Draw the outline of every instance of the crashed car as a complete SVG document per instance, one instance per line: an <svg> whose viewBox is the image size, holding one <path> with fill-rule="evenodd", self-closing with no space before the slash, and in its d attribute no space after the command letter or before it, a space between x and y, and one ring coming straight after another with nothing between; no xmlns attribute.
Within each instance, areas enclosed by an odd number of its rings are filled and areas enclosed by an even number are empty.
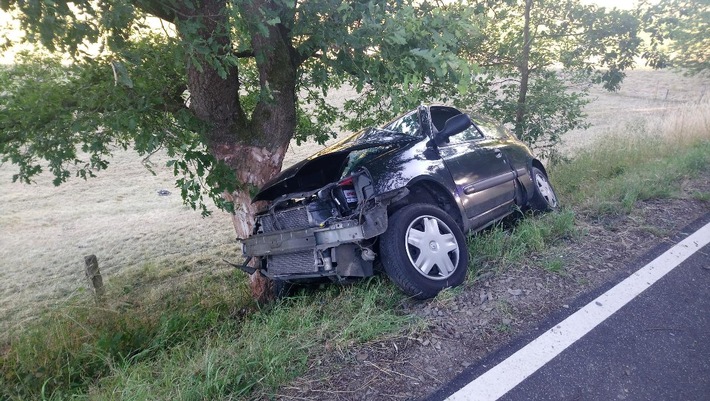
<svg viewBox="0 0 710 401"><path fill-rule="evenodd" d="M485 118L470 116L453 107L434 105L420 107L399 117L380 128L367 129L330 146L285 170L263 186L253 199L254 202L265 201L266 207L257 214L253 235L243 241L243 250L248 260L256 260L255 269L244 266L246 271L267 276L279 284L328 278L337 281L374 275L373 263L379 260L385 272L404 292L417 299L431 298L443 289L461 284L465 278L468 262L468 255L464 233L479 230L519 209L546 211L558 208L558 201L542 164L525 145L506 129Z"/></svg>

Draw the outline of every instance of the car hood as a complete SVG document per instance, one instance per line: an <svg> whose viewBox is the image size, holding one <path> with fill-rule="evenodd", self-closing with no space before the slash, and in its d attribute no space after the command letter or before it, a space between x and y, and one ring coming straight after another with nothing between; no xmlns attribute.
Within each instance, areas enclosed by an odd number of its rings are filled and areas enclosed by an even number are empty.
<svg viewBox="0 0 710 401"><path fill-rule="evenodd" d="M367 149L380 148L384 151L394 146L398 146L422 139L422 138L387 130L375 128L369 128L344 139L316 153L286 169L266 183L254 197L252 201L272 200L286 193L303 192L315 189L338 180L341 176L345 160L353 152ZM305 179L307 175L309 179Z"/></svg>

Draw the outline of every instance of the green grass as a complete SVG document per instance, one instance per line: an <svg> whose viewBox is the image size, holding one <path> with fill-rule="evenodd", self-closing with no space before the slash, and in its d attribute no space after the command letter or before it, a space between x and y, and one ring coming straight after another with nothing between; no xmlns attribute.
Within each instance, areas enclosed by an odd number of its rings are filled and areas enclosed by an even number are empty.
<svg viewBox="0 0 710 401"><path fill-rule="evenodd" d="M309 358L315 358L324 349L342 348L349 344L367 342L400 330L411 318L395 314L395 302L400 299L392 286L380 279L374 279L362 285L345 288L334 286L309 294L304 293L280 303L267 310L258 311L246 319L238 332L227 327L216 331L216 335L163 352L155 358L116 371L102 382L94 395L101 399L140 400L147 396L153 399L215 399L237 397L254 393L268 393L307 369ZM117 392L122 396L113 397Z"/></svg>
<svg viewBox="0 0 710 401"><path fill-rule="evenodd" d="M561 211L523 219L514 223L512 227L507 227L502 223L469 237L468 245L471 270L476 273L488 270L498 271L514 265L533 252L543 252L550 246L564 238L574 238L579 234L575 224L575 214L570 208ZM475 278L475 273L469 276Z"/></svg>
<svg viewBox="0 0 710 401"><path fill-rule="evenodd" d="M329 352L338 351L346 357L352 345L380 341L421 327L421 322L401 313L400 303L409 301L386 278L377 277L346 287L334 285L302 289L292 297L261 309L251 300L244 275L228 271L206 275L192 274L190 265L166 271L151 264L133 274L110 278L107 307L95 307L86 293L44 313L41 318L8 335L7 342L0 344L0 399L16 400L33 399L167 400L218 399L246 399L270 397L276 389L306 371ZM539 267L553 274L565 274L564 260L555 256L553 248L563 239L576 239L581 235L574 221L581 214L593 216L629 213L641 200L679 196L683 182L710 170L710 140L706 131L680 140L634 135L607 138L604 142L583 152L570 161L550 167L551 177L565 208L559 212L504 222L469 237L470 272L468 285L474 285L480 272L508 270L538 254ZM443 291L434 301L444 306L455 301L462 288ZM707 202L709 193L696 190L687 196ZM507 332L512 328L502 323L498 330Z"/></svg>
<svg viewBox="0 0 710 401"><path fill-rule="evenodd" d="M541 267L548 272L562 275L565 273L564 260L560 257L556 257L552 256L547 258L542 262Z"/></svg>
<svg viewBox="0 0 710 401"><path fill-rule="evenodd" d="M706 192L696 191L692 193L692 197L695 199L705 202L710 202L710 192Z"/></svg>
<svg viewBox="0 0 710 401"><path fill-rule="evenodd" d="M121 307L113 309L100 308L77 300L49 312L43 319L13 338L0 357L0 399L55 399L76 398L136 400L149 399L208 399L233 398L256 393L267 393L306 370L309 358L315 357L325 349L346 348L351 345L381 339L392 333L397 333L415 321L410 317L397 314L397 304L405 298L387 280L377 277L351 287L331 286L315 291L307 289L266 309L258 309L248 297L244 277L235 273L203 279L173 290L145 304L133 293Z"/></svg>
<svg viewBox="0 0 710 401"><path fill-rule="evenodd" d="M199 282L188 283L172 292L165 291L155 297L148 296L149 288L136 285L128 296L122 296L123 286L109 287L109 296L118 301L112 307L95 306L86 299L72 299L62 306L49 310L39 321L31 323L28 328L11 338L0 359L0 398L12 398L15 393L21 398L38 398L40 394L58 396L84 391L88 383L111 374L113 367L152 358L162 351L203 336L217 325L228 324L236 328L235 321L230 318L233 306L252 303L246 295L246 286L232 275L203 277Z"/></svg>
<svg viewBox="0 0 710 401"><path fill-rule="evenodd" d="M598 216L630 213L638 201L673 197L679 194L683 182L699 174L710 171L710 132L685 143L677 143L667 138L650 136L610 137L593 147L582 152L570 162L560 164L551 168L553 181L564 204L591 216Z"/></svg>

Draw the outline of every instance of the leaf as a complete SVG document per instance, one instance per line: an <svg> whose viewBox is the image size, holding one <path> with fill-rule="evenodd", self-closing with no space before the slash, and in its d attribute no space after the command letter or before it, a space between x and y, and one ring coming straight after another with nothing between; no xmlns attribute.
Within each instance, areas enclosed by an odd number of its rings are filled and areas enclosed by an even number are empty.
<svg viewBox="0 0 710 401"><path fill-rule="evenodd" d="M434 58L432 54L431 50L418 48L414 48L409 51L410 53L411 54L424 59L428 62L434 62Z"/></svg>
<svg viewBox="0 0 710 401"><path fill-rule="evenodd" d="M121 62L117 61L111 61L111 66L113 71L114 79L114 83L116 86L121 85L129 88L133 88L133 82L130 77L128 71L125 66Z"/></svg>

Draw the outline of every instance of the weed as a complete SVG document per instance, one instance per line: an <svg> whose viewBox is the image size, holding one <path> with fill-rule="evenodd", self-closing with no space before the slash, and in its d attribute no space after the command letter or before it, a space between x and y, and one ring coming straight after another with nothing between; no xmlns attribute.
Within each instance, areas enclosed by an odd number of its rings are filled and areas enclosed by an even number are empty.
<svg viewBox="0 0 710 401"><path fill-rule="evenodd" d="M510 227L506 228L504 224L499 224L489 229L469 237L468 246L470 262L474 269L481 270L485 269L500 270L519 262L524 257L531 252L543 252L551 245L562 239L576 237L578 233L575 224L575 217L573 212L567 208L558 212L535 216L528 216L528 218L517 221ZM475 275L470 275L469 281L475 281Z"/></svg>
<svg viewBox="0 0 710 401"><path fill-rule="evenodd" d="M640 227L641 230L649 233L656 237L661 238L666 237L669 233L670 232L666 229L661 228L654 226L644 225Z"/></svg>
<svg viewBox="0 0 710 401"><path fill-rule="evenodd" d="M439 292L432 302L441 307L451 306L455 301L458 297L464 290L464 286L460 286L453 288L449 287Z"/></svg>
<svg viewBox="0 0 710 401"><path fill-rule="evenodd" d="M545 259L542 263L542 268L547 271L551 273L562 275L565 273L564 264L564 260L560 257L553 257Z"/></svg>
<svg viewBox="0 0 710 401"><path fill-rule="evenodd" d="M495 308L500 315L505 319L511 319L513 316L512 305L511 307L510 303L505 300L498 300L496 303Z"/></svg>
<svg viewBox="0 0 710 401"><path fill-rule="evenodd" d="M706 202L710 202L710 192L708 192L694 191L691 195L692 198L701 201Z"/></svg>
<svg viewBox="0 0 710 401"><path fill-rule="evenodd" d="M241 276L229 275L208 277L145 302L146 297L133 299L131 306L117 309L98 309L76 301L54 310L20 337L15 337L0 357L0 399L64 398L86 394L95 399L189 399L236 398L257 392L267 394L306 369L308 358L325 343L339 348L380 338L400 331L413 321L411 317L398 315L396 310L403 297L389 281L376 277L349 287L329 286L324 290L315 292L303 289L294 296L265 309L254 309ZM253 312L241 320L234 313L241 308L252 308Z"/></svg>

